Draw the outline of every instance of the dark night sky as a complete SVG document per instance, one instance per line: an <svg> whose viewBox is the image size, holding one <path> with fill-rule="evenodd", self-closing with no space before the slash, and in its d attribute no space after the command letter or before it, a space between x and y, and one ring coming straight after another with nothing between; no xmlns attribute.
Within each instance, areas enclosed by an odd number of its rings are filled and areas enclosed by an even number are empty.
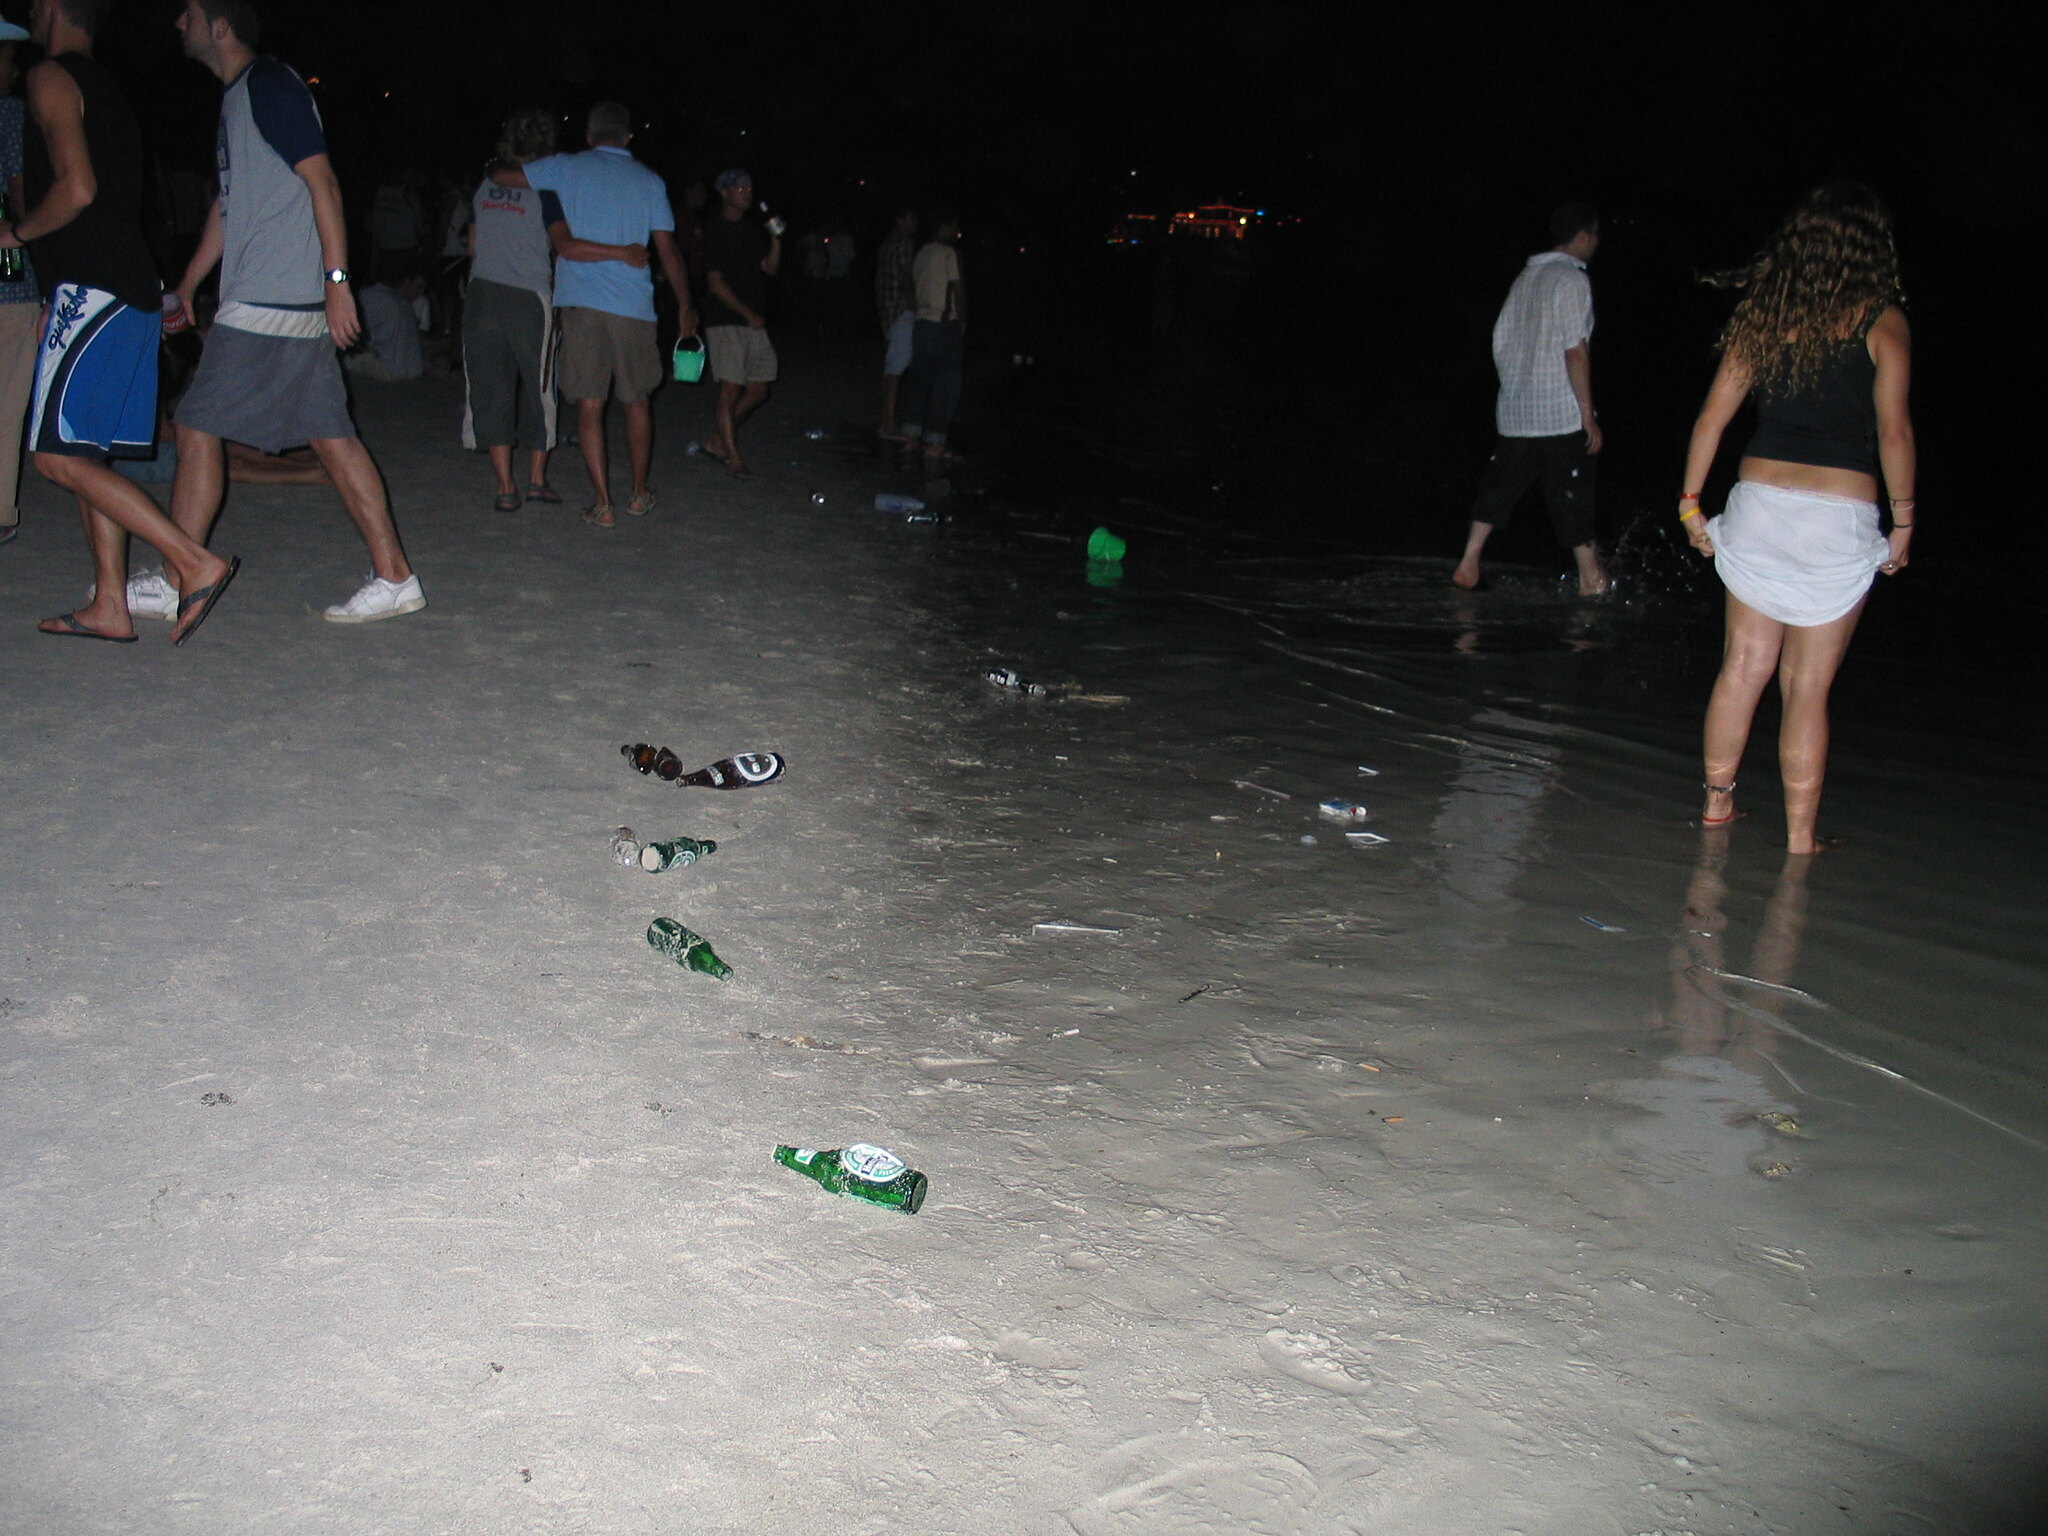
<svg viewBox="0 0 2048 1536"><path fill-rule="evenodd" d="M824 198L837 181L915 179L1047 217L1232 194L1370 226L1377 210L1477 227L1579 187L1610 199L1777 206L1822 174L1867 174L1908 207L1997 229L2032 221L2042 181L2041 67L2001 23L1972 20L1967 8L1928 5L1659 7L1602 4L1409 8L1282 3L1232 9L1101 5L710 5L687 0L381 0L320 4L274 4L271 43L304 74L317 75L339 151L371 158L411 151L473 164L505 110L538 100L574 113L597 96L620 95L653 125L640 146L650 159L684 171L743 155L783 183ZM176 57L171 0L129 0L110 27L105 51L140 66L137 88L161 113L167 152L204 153L209 108L203 78Z"/></svg>
<svg viewBox="0 0 2048 1536"><path fill-rule="evenodd" d="M540 103L579 119L591 100L617 95L648 125L634 147L676 185L742 162L795 225L834 215L871 231L899 188L955 199L976 225L1047 254L1096 246L1116 214L1235 197L1304 218L1297 264L1323 311L1352 307L1366 335L1386 312L1358 298L1390 291L1450 317L1438 333L1388 338L1424 367L1447 335L1484 386L1484 326L1550 205L1571 194L1594 197L1608 221L1599 274L1609 358L1639 329L1639 377L1655 370L1674 316L1687 331L1686 366L1700 365L1717 313L1693 274L1742 259L1800 192L1843 173L1872 180L1896 205L1924 370L1957 424L2002 443L2031 440L2043 404L2041 381L2007 340L2014 318L2034 311L2048 169L2041 57L2013 34L2015 10L1881 0L1874 4L1392 6L1274 3L1236 9L1118 5L705 4L692 0L277 0L267 44L318 86L343 182L355 202L394 157L474 175L506 111ZM207 162L217 96L205 74L178 54L172 0L123 0L101 49L131 84L167 161Z"/></svg>

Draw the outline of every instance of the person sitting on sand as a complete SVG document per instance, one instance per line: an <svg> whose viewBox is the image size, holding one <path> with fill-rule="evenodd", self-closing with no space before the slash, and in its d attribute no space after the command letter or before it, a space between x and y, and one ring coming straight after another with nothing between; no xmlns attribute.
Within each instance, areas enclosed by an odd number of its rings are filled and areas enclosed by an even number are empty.
<svg viewBox="0 0 2048 1536"><path fill-rule="evenodd" d="M425 275L416 269L399 275L391 282L380 282L363 290L357 301L365 333L357 349L345 356L345 365L352 374L379 382L400 382L418 379L426 372L417 307L429 287Z"/></svg>
<svg viewBox="0 0 2048 1536"><path fill-rule="evenodd" d="M1600 244L1597 212L1590 204L1563 203L1550 216L1551 250L1530 257L1498 314L1491 344L1500 385L1496 403L1497 440L1475 499L1466 548L1451 580L1468 590L1480 583L1480 553L1494 529L1506 527L1517 503L1539 479L1559 542L1573 551L1581 596L1595 596L1609 589L1595 543L1595 459L1603 445L1603 434L1592 406L1589 345L1594 321L1591 287L1584 270Z"/></svg>
<svg viewBox="0 0 2048 1536"><path fill-rule="evenodd" d="M1748 268L1716 280L1745 290L1720 340L1722 360L1692 432L1678 514L1694 548L1712 560L1727 592L1724 660L1704 719L1704 827L1724 827L1736 820L1735 782L1758 702L1774 674L1782 696L1779 754L1790 853L1820 852L1815 826L1828 748L1827 697L1877 571L1892 575L1906 568L1915 514L1916 447L1908 409L1910 340L1889 213L1867 187L1833 182L1804 198ZM1757 426L1739 466L1739 479L1718 517L1704 518L1699 499L1728 422L1751 394L1757 401ZM1891 531L1880 533L1879 474L1889 494Z"/></svg>
<svg viewBox="0 0 2048 1536"><path fill-rule="evenodd" d="M332 480L325 466L309 446L291 448L277 454L267 454L249 445L228 441L226 445L227 478L233 483L272 486L331 486Z"/></svg>

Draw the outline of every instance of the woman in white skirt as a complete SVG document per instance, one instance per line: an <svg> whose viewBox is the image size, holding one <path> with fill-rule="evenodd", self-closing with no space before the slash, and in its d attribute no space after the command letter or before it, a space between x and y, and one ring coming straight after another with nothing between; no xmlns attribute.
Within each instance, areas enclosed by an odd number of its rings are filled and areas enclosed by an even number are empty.
<svg viewBox="0 0 2048 1536"><path fill-rule="evenodd" d="M1858 184L1833 183L1814 191L1794 210L1749 267L1722 280L1745 291L1721 338L1722 361L1692 434L1678 514L1694 547L1713 560L1727 593L1724 659L1705 717L1703 827L1725 827L1735 820L1736 777L1760 697L1775 674L1781 691L1780 763L1790 853L1819 852L1815 829L1828 748L1827 696L1876 573L1894 574L1906 567L1914 517L1915 442L1908 411L1910 342L1889 215L1873 193ZM1756 396L1758 424L1740 463L1738 482L1718 517L1704 518L1698 499L1728 423L1748 396ZM1889 497L1889 532L1881 531L1879 476Z"/></svg>

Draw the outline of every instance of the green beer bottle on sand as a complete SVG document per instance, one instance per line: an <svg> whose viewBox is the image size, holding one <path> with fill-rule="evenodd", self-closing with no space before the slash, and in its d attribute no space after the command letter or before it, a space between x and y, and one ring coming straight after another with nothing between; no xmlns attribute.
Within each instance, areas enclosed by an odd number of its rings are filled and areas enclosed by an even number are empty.
<svg viewBox="0 0 2048 1536"><path fill-rule="evenodd" d="M638 860L640 867L651 873L661 873L680 866L687 866L703 856L716 851L718 845L715 840L700 840L684 836L650 843L639 849Z"/></svg>
<svg viewBox="0 0 2048 1536"><path fill-rule="evenodd" d="M718 958L707 941L690 929L670 918L655 918L647 931L646 938L650 946L674 959L677 964L713 977L722 979L731 977L731 968Z"/></svg>
<svg viewBox="0 0 2048 1536"><path fill-rule="evenodd" d="M864 1143L843 1148L823 1151L778 1144L773 1155L778 1162L810 1178L828 1191L911 1214L918 1212L929 1185L925 1174L911 1169L888 1150Z"/></svg>

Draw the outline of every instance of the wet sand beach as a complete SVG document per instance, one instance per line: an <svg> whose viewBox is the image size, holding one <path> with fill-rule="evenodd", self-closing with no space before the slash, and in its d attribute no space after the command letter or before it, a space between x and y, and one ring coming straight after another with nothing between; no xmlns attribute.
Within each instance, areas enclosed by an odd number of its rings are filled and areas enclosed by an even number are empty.
<svg viewBox="0 0 2048 1536"><path fill-rule="evenodd" d="M1843 673L1825 827L1849 841L1820 860L1786 862L1767 747L1753 747L1735 831L1691 829L1713 628L1642 599L1578 604L1541 573L1502 566L1486 594L1452 594L1441 561L1213 541L1165 507L1050 507L959 480L947 523L915 528L869 509L876 491L915 488L866 451L870 367L792 333L778 395L747 430L750 484L682 451L708 424L705 391L659 397L658 510L591 531L573 450L554 463L566 506L493 514L484 464L459 450L457 385L361 386L358 412L432 606L363 628L321 623L367 565L331 492L237 487L213 543L245 570L193 644L73 645L34 632L90 580L73 514L40 484L0 565L6 780L0 933L0 1531L26 1533L1303 1533L1949 1533L2032 1529L2048 1415L2040 780L2026 732L1976 707L1985 682L1927 669L1883 621ZM770 1161L775 1144L886 1144L932 1180L915 1218L834 1199ZM751 748L788 757L781 782L727 795L640 778L617 749L642 740L698 764ZM608 860L616 826L719 842L698 865L653 877ZM736 973L724 983L676 969L641 938L665 914L703 933ZM1131 541L1121 585L1088 585L1082 544L1098 519ZM1355 847L1317 802L1362 800L1383 843ZM1024 699L980 680L998 662L1076 691Z"/></svg>

